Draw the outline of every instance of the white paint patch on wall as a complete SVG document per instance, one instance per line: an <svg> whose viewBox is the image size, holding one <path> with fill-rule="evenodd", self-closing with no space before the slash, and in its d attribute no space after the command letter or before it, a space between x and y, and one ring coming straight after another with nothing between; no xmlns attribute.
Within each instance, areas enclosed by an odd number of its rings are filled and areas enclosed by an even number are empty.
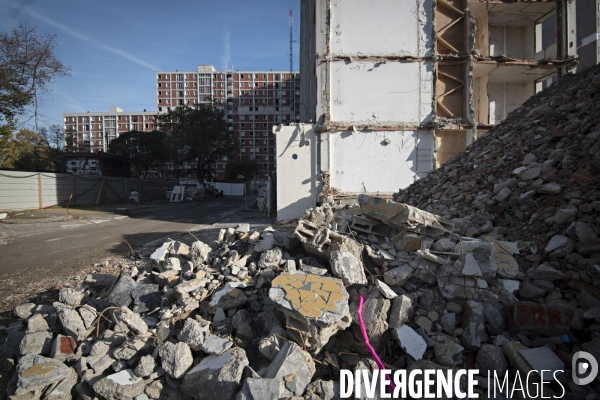
<svg viewBox="0 0 600 400"><path fill-rule="evenodd" d="M407 1L389 0L373 0L368 2L363 0L338 0L331 3L331 46L333 54L357 55L402 56L411 55L421 57L427 57L431 55L432 43L432 25L433 9L432 0L411 0Z"/></svg>
<svg viewBox="0 0 600 400"><path fill-rule="evenodd" d="M331 120L336 122L380 124L418 124L430 121L432 117L433 75L431 62L395 62L381 63L370 61L337 61L331 63Z"/></svg>
<svg viewBox="0 0 600 400"><path fill-rule="evenodd" d="M331 167L330 186L347 193L392 193L411 184L419 177L425 176L432 169L433 135L428 131L335 131L330 133L330 163ZM388 139L390 144L385 144Z"/></svg>

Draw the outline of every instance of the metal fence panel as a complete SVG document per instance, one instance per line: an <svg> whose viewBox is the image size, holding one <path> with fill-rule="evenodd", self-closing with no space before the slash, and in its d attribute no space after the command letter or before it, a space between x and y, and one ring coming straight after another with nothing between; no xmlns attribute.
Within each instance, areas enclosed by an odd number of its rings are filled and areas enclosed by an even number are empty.
<svg viewBox="0 0 600 400"><path fill-rule="evenodd" d="M24 172L0 171L0 210L17 210L39 208L38 185L37 173Z"/></svg>
<svg viewBox="0 0 600 400"><path fill-rule="evenodd" d="M166 191L172 191L173 187L178 185L178 181L165 181L147 180L128 178L72 175L67 173L36 173L16 171L0 171L0 211L7 210L17 210L36 209L53 206L59 204L65 206L72 194L71 205L93 205L99 202L127 202L131 191L138 191L141 201L166 200Z"/></svg>

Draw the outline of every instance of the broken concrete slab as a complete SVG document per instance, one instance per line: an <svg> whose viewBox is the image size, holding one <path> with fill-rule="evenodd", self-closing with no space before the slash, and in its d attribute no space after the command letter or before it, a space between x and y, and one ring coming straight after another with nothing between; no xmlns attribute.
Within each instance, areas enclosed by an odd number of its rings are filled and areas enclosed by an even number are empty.
<svg viewBox="0 0 600 400"><path fill-rule="evenodd" d="M396 330L396 336L401 347L406 353L416 360L421 360L427 348L427 344L421 336L410 327L406 325L402 325L401 327Z"/></svg>
<svg viewBox="0 0 600 400"><path fill-rule="evenodd" d="M206 338L210 333L210 321L208 321L201 319L196 320L188 317L185 321L182 329L178 336L179 340L188 344L192 351L197 351L202 349L202 345Z"/></svg>
<svg viewBox="0 0 600 400"><path fill-rule="evenodd" d="M54 340L51 350L50 355L51 358L61 361L67 361L77 359L78 357L76 353L76 344L75 340L71 337L58 334Z"/></svg>
<svg viewBox="0 0 600 400"><path fill-rule="evenodd" d="M241 386L244 368L248 365L248 360L243 349L239 348L233 348L220 355L213 355L205 357L184 376L181 386L181 390L184 395L194 398L195 400L226 399L232 398Z"/></svg>
<svg viewBox="0 0 600 400"><path fill-rule="evenodd" d="M438 216L416 208L406 204L397 203L387 199L361 194L358 199L361 209L363 213L382 222L387 225L409 230L414 232L432 237L450 236L454 230L454 225L450 222Z"/></svg>
<svg viewBox="0 0 600 400"><path fill-rule="evenodd" d="M299 342L304 344L311 352L318 352L338 330L342 330L350 325L350 317L348 303L348 294L343 284L342 280L299 272L295 274L283 273L273 280L269 296L276 306L286 317L287 325L296 328L288 330L288 335ZM295 329L302 331L302 339Z"/></svg>
<svg viewBox="0 0 600 400"><path fill-rule="evenodd" d="M17 382L16 395L24 394L28 392L33 392L37 393L41 396L43 390L49 386L58 383L69 376L69 368L63 363L57 360L30 353L20 358L16 368Z"/></svg>
<svg viewBox="0 0 600 400"><path fill-rule="evenodd" d="M314 362L310 354L303 350L296 344L292 342L286 342L280 352L271 363L265 372L263 377L269 379L276 379L283 383L283 397L295 396L299 396L303 394L306 387L307 387L316 371Z"/></svg>

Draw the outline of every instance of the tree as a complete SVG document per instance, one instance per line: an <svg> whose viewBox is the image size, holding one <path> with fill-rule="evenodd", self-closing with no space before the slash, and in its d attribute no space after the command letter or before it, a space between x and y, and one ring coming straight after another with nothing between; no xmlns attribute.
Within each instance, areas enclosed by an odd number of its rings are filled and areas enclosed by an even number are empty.
<svg viewBox="0 0 600 400"><path fill-rule="evenodd" d="M254 178L258 173L260 168L258 162L254 159L245 156L238 160L234 158L229 159L225 167L224 175L226 179L237 179L240 175L244 177L245 181Z"/></svg>
<svg viewBox="0 0 600 400"><path fill-rule="evenodd" d="M222 156L232 157L238 149L234 132L227 129L224 112L210 104L200 104L193 107L180 106L164 114L158 115L159 125L168 136L169 150L170 156L174 163L195 163L198 180L212 180L215 171L214 167L217 159Z"/></svg>
<svg viewBox="0 0 600 400"><path fill-rule="evenodd" d="M69 68L63 65L55 56L54 52L56 44L56 34L47 34L39 35L36 31L36 27L30 25L26 20L22 20L10 33L0 33L0 125L12 126L17 116L25 114L25 109L29 106L33 107L32 115L35 119L37 128L37 107L44 94L50 92L49 85L57 77L69 75Z"/></svg>
<svg viewBox="0 0 600 400"><path fill-rule="evenodd" d="M108 152L111 154L122 156L130 159L138 175L142 175L146 178L149 170L152 168L158 168L165 160L165 133L158 131L145 132L135 131L131 131L120 134L118 138L112 140L109 145Z"/></svg>
<svg viewBox="0 0 600 400"><path fill-rule="evenodd" d="M40 128L39 133L43 140L44 146L44 154L48 163L50 164L51 171L57 172L61 172L65 169L64 164L63 152L65 151L65 144L64 135L62 129L59 125L55 124L47 128L45 127Z"/></svg>

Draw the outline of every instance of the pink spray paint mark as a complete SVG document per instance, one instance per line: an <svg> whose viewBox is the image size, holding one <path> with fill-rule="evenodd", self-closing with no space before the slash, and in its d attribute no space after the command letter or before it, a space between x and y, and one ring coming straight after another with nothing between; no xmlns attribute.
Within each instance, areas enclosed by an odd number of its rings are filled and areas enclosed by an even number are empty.
<svg viewBox="0 0 600 400"><path fill-rule="evenodd" d="M368 335L363 321L362 314L362 309L364 301L364 296L361 294L359 294L358 312L357 313L358 315L359 325L362 335L364 341L380 370L384 370L385 367L372 346L369 341ZM389 381L392 392L396 389L389 375L385 374L387 380Z"/></svg>

